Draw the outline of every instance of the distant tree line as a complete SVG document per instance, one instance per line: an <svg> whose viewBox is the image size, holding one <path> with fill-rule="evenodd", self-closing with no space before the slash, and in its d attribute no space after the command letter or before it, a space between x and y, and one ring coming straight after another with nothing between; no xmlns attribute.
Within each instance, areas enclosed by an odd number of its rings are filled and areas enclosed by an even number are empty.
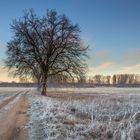
<svg viewBox="0 0 140 140"><path fill-rule="evenodd" d="M88 83L97 84L101 85L102 84L119 85L136 85L140 84L140 75L138 74L115 74L112 76L108 75L106 76L100 75L96 75L92 77L89 77L88 81L87 81Z"/></svg>
<svg viewBox="0 0 140 140"><path fill-rule="evenodd" d="M66 77L56 77L55 79L53 78L49 80L49 83L59 83L63 84L68 83L72 83L84 85L85 84L96 85L100 85L98 86L103 85L108 86L110 85L115 86L120 85L118 86L125 85L123 86L130 85L140 85L140 75L138 74L114 74L113 76L107 75L108 76L101 75L97 75L90 77L92 76L88 77L84 77L86 76L80 78L77 80L76 78L70 79Z"/></svg>
<svg viewBox="0 0 140 140"><path fill-rule="evenodd" d="M85 77L85 76L78 78L80 79L74 78L70 78L65 75L57 75L49 78L48 81L48 87L90 87L103 86L107 86L124 87L140 87L140 75L138 74L114 74L113 76L107 75L108 76L101 75L97 75L90 77ZM30 82L25 78L19 78L19 82L18 83L14 82L9 83L7 82L1 82L0 85L2 87L35 87L39 84L35 82Z"/></svg>
<svg viewBox="0 0 140 140"><path fill-rule="evenodd" d="M113 75L112 79L112 83L113 85L120 84L118 85L125 84L140 84L140 75L136 74L119 74L117 75Z"/></svg>
<svg viewBox="0 0 140 140"><path fill-rule="evenodd" d="M0 87L36 87L38 85L36 83L32 83L26 82L27 83L23 82L17 82L19 83L13 82L1 82L0 85Z"/></svg>

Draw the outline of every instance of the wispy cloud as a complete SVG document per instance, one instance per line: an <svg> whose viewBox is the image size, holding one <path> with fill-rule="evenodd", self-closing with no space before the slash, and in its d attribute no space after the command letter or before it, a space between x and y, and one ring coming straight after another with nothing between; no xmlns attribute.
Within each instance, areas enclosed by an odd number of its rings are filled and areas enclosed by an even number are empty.
<svg viewBox="0 0 140 140"><path fill-rule="evenodd" d="M90 60L89 58L88 63L90 67L94 67L104 64L104 63L113 61L112 57L112 53L108 50L102 50L100 51L92 51L92 54L90 54Z"/></svg>
<svg viewBox="0 0 140 140"><path fill-rule="evenodd" d="M105 69L111 66L112 66L113 62L107 62L103 63L96 67L98 69Z"/></svg>
<svg viewBox="0 0 140 140"><path fill-rule="evenodd" d="M137 64L129 66L127 66L120 68L121 69L116 72L117 73L135 73L139 71L140 71L140 63Z"/></svg>
<svg viewBox="0 0 140 140"><path fill-rule="evenodd" d="M103 50L96 52L94 52L93 57L90 61L89 66L90 67L89 70L92 75L99 74L111 74L109 75L124 73L136 73L140 74L140 48L130 48L125 51L125 52L118 54L113 51L109 50Z"/></svg>
<svg viewBox="0 0 140 140"><path fill-rule="evenodd" d="M106 62L102 63L98 65L97 65L94 67L89 67L88 75L92 76L91 75L99 74L103 74L103 72L108 72L109 68L110 70L114 64L113 62Z"/></svg>
<svg viewBox="0 0 140 140"><path fill-rule="evenodd" d="M136 70L136 69L140 68L140 63L138 64L127 67L125 67L125 70L128 71Z"/></svg>

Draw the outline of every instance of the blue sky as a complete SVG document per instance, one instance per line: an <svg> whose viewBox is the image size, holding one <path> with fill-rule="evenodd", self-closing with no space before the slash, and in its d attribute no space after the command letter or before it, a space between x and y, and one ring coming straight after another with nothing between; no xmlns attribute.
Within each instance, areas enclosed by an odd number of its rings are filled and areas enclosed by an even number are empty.
<svg viewBox="0 0 140 140"><path fill-rule="evenodd" d="M11 39L12 35L10 28L10 23L11 25L13 19L21 17L23 14L23 10L33 8L38 15L44 15L47 9L55 9L60 14L64 13L71 19L73 23L78 23L81 28L81 36L86 43L86 44L90 46L90 59L88 60L89 68L89 75L93 75L98 73L102 74L125 73L140 73L140 0L39 0L1 0L0 3L0 63L5 57L6 43ZM4 76L0 74L0 81L7 79L7 73L0 67L0 73L5 73Z"/></svg>

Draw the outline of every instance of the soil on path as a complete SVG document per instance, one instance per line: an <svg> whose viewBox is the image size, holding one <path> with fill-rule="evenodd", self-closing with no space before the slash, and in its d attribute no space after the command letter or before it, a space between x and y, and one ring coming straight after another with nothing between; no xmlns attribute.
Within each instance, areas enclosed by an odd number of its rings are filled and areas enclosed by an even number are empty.
<svg viewBox="0 0 140 140"><path fill-rule="evenodd" d="M23 95L20 105L17 112L16 113L16 122L12 138L11 140L27 140L27 130L25 126L26 126L27 118L27 105L28 107L27 100L27 95Z"/></svg>
<svg viewBox="0 0 140 140"><path fill-rule="evenodd" d="M18 95L11 99L9 102L5 101L1 107L0 112L0 140L27 140L27 131L25 125L26 127L27 117L27 105L28 107L27 98L28 94L24 94L22 95Z"/></svg>
<svg viewBox="0 0 140 140"><path fill-rule="evenodd" d="M0 104L0 109L1 109L5 106L11 101L15 99L14 98L19 94L16 94L16 95L9 97L2 102Z"/></svg>

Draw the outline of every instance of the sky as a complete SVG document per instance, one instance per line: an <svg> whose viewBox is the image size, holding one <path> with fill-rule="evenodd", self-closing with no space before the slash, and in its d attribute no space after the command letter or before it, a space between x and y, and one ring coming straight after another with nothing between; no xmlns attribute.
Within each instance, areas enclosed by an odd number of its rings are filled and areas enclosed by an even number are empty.
<svg viewBox="0 0 140 140"><path fill-rule="evenodd" d="M0 3L0 65L0 81L11 81L16 80L11 77L9 77L6 69L3 69L3 61L6 57L5 51L7 42L11 40L13 34L10 28L10 24L11 24L13 20L22 17L24 10L28 10L29 8L33 8L36 14L40 16L44 15L47 9L55 9L59 14L63 14L67 15L74 24L79 24L81 31L81 37L85 43L85 44L89 46L89 58L87 61L89 67L87 72L89 76L97 74L110 75L122 73L135 73L140 74L140 0L1 0Z"/></svg>

